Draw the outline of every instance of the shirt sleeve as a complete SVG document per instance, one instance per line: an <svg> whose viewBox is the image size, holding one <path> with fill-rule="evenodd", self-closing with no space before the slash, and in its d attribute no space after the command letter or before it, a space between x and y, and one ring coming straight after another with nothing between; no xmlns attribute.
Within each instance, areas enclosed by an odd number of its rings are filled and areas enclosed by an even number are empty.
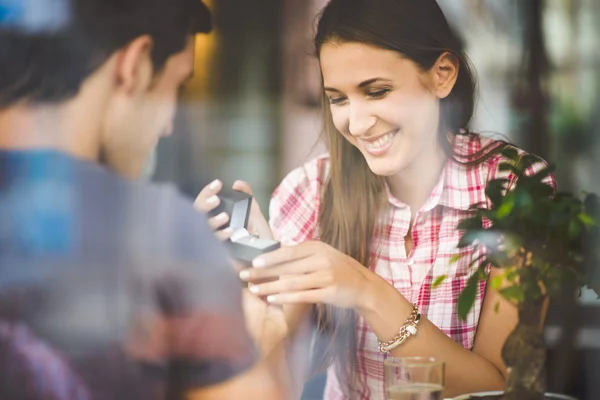
<svg viewBox="0 0 600 400"><path fill-rule="evenodd" d="M320 194L324 172L327 167L328 159L323 156L310 161L303 166L294 170L288 174L274 192L269 207L269 223L276 239L287 245L294 245L317 237L318 214L320 203Z"/></svg>

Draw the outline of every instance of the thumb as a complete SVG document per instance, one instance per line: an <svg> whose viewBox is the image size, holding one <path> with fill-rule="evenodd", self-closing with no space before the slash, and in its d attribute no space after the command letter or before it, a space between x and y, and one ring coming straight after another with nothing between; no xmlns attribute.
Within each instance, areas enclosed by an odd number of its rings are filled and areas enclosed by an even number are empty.
<svg viewBox="0 0 600 400"><path fill-rule="evenodd" d="M260 206L253 196L248 227L249 231L261 237L265 238L274 239L268 222L262 213ZM252 195L252 190L250 186L246 181L238 180L233 183L233 189L247 194Z"/></svg>
<svg viewBox="0 0 600 400"><path fill-rule="evenodd" d="M252 195L252 190L250 185L246 182L241 180L236 180L238 181L235 181L232 188L237 191L243 192L249 195Z"/></svg>

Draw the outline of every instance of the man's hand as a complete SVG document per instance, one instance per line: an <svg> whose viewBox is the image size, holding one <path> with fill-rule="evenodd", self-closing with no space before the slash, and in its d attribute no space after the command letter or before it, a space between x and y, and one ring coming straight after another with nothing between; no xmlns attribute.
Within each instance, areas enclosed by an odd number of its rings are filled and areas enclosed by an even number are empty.
<svg viewBox="0 0 600 400"><path fill-rule="evenodd" d="M208 213L216 208L221 203L218 195L224 186L221 181L216 180L203 188L195 200L194 205L198 210ZM262 238L273 239L273 235L266 219L262 213L259 205L253 197L250 213L247 230L252 234ZM219 229L230 220L230 216L224 212L208 219L210 227L215 231L216 236L223 241L228 239L232 235L233 230L229 228L223 229ZM252 195L252 190L249 184L246 182L238 180L233 184L232 189L241 192Z"/></svg>
<svg viewBox="0 0 600 400"><path fill-rule="evenodd" d="M216 180L204 187L198 195L194 203L194 207L199 210L208 213L216 208L220 203L220 199L218 195L224 186L220 180ZM230 217L228 214L223 212L213 217L208 219L209 225L215 232L215 234L219 240L224 241L228 239L232 235L233 231L231 228L219 229L220 228L229 221Z"/></svg>
<svg viewBox="0 0 600 400"><path fill-rule="evenodd" d="M251 293L248 289L243 289L243 305L247 329L250 335L254 340L261 353L264 357L268 356L273 349L288 335L288 328L282 306L269 304L262 299Z"/></svg>

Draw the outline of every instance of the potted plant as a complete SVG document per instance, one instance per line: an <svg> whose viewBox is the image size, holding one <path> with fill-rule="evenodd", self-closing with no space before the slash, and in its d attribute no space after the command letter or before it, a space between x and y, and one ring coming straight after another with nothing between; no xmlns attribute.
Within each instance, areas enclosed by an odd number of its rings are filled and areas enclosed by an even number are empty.
<svg viewBox="0 0 600 400"><path fill-rule="evenodd" d="M518 307L519 322L504 344L501 356L509 369L505 392L463 396L456 399L478 398L512 400L535 400L547 398L568 398L563 396L544 394L544 369L546 353L542 335L543 323L548 302L559 295L566 282L570 281L580 287L586 285L592 287L599 282L597 244L600 230L595 221L598 208L597 195L587 193L582 199L570 193L553 193L552 187L547 184L547 179L555 167L551 165L533 174L526 173L541 159L533 155L519 153L515 148L509 147L502 152L507 159L498 166L508 177L490 181L486 189L489 204L478 204L471 207L471 216L461 221L458 227L462 232L458 247L473 246L482 250L482 256L474 260L471 266L475 270L458 299L458 313L461 318L465 318L473 304L476 290L480 280L487 279L488 266L504 270L501 275L489 282L500 294Z"/></svg>

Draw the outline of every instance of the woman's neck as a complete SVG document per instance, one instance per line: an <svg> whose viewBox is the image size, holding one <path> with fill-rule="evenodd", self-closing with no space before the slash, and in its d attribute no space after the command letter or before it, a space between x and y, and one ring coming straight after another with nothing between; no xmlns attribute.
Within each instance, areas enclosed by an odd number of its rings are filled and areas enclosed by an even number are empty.
<svg viewBox="0 0 600 400"><path fill-rule="evenodd" d="M413 217L421 208L430 196L435 186L438 182L447 160L447 156L441 144L432 151L422 156L417 159L400 173L393 176L388 177L387 180L391 192L394 197L410 207Z"/></svg>

